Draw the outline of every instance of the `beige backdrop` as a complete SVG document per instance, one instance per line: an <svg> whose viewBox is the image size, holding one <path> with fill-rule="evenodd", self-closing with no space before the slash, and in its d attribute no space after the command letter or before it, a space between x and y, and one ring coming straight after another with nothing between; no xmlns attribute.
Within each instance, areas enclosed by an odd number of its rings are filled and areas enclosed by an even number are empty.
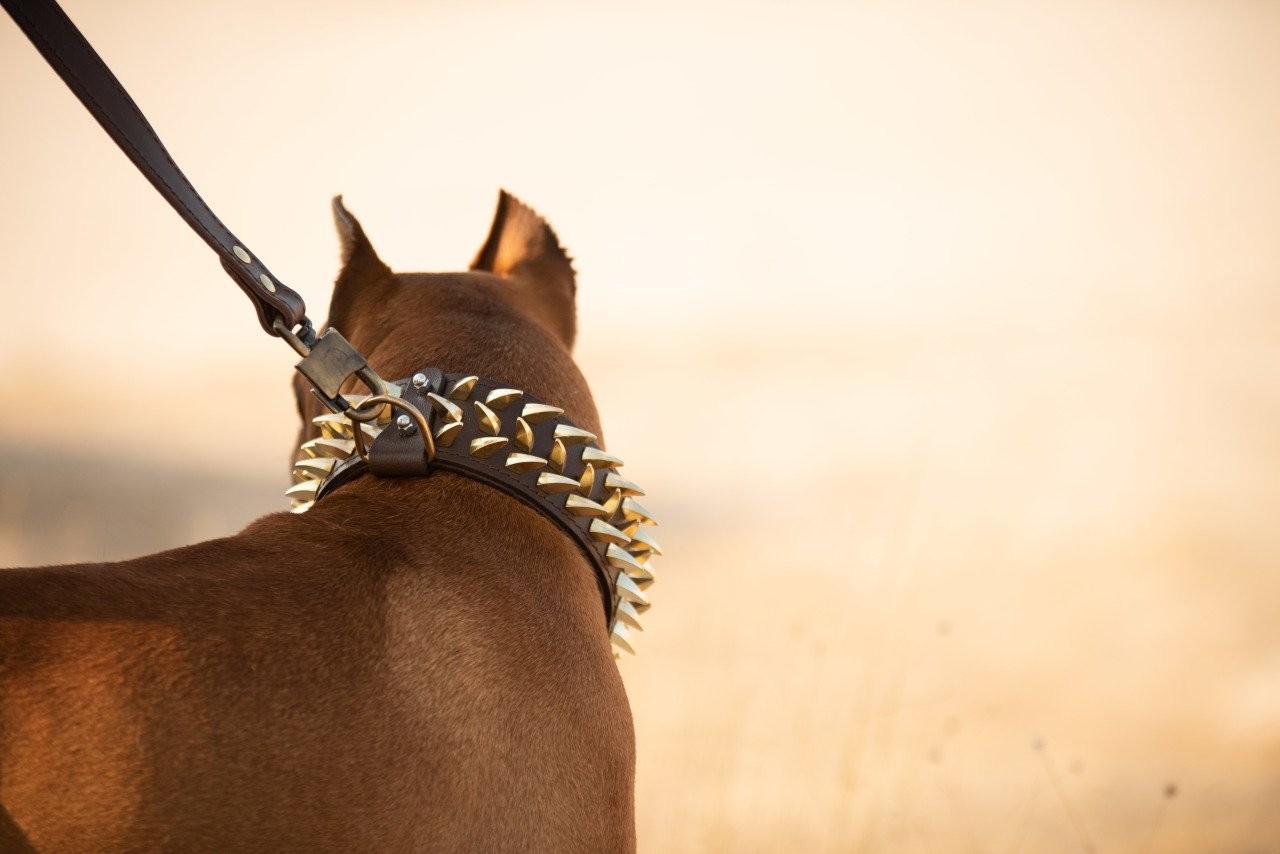
<svg viewBox="0 0 1280 854"><path fill-rule="evenodd" d="M613 446L649 490L668 551L639 657L620 662L638 719L638 826L644 851L1278 851L1280 840L1280 5L1272 2L820 2L482 3L67 1L68 10L116 70L213 207L321 316L337 261L327 199L342 191L388 262L404 270L460 267L483 239L497 188L504 185L546 213L580 268L581 361L596 390ZM0 23L0 400L0 565L114 559L230 532L262 513L280 509L293 431L289 350L259 333L249 305L7 20Z"/></svg>

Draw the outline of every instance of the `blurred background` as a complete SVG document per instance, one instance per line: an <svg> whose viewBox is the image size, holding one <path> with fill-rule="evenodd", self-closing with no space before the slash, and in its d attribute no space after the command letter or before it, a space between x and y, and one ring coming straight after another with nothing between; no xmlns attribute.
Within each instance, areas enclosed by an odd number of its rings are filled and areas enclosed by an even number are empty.
<svg viewBox="0 0 1280 854"><path fill-rule="evenodd" d="M401 270L459 270L484 239L499 186L543 211L577 260L582 363L628 475L647 486L667 552L638 657L620 661L637 719L639 840L643 851L1280 851L1280 99L1280 4L1261 2L730 2L543 3L65 0L69 13L107 59L212 207L322 318L338 257L327 203L341 191L387 262ZM117 559L233 532L260 514L282 510L295 430L288 347L261 334L249 304L7 19L0 22L0 398L0 566Z"/></svg>

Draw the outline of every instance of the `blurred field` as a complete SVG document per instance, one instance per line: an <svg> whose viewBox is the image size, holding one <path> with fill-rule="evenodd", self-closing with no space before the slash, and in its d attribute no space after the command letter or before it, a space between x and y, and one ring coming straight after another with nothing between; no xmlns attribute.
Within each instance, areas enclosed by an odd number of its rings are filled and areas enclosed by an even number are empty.
<svg viewBox="0 0 1280 854"><path fill-rule="evenodd" d="M583 363L615 450L650 493L667 551L638 657L621 662L637 719L642 851L1280 852L1280 258L1280 6L1248 3L661 4L641 12L568 2L543 7L319 3L301 20L287 8L258 3L243 45L197 39L182 57L100 5L69 3L219 211L321 312L337 254L324 211L328 193L343 191L387 260L402 269L459 267L483 236L494 188L504 183L549 215L579 264ZM33 128L6 141L12 194L0 215L5 332L0 341L0 396L52 417L0 419L0 565L116 559L233 531L261 513L284 508L285 465L294 441L289 352L257 333L247 304L11 32L1 31L0 120ZM216 31L227 7L166 12L158 3L117 4L149 19L148 35ZM117 417L119 402L138 407L160 387L168 404L144 424ZM156 304L153 282L173 282L183 295L180 321ZM221 124L233 113L274 133L229 139ZM209 92L207 68L227 71Z"/></svg>

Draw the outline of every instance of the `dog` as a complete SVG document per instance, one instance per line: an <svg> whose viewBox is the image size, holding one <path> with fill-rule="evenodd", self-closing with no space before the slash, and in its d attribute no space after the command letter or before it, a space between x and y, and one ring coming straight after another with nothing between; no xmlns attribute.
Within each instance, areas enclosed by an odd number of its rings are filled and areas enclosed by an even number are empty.
<svg viewBox="0 0 1280 854"><path fill-rule="evenodd" d="M236 535L119 563L0 570L0 851L634 851L634 732L629 706L611 650L593 569L575 543L535 510L482 483L446 471L417 479L359 478L302 514L277 513L261 518ZM328 317L385 377L407 376L424 365L496 378L562 407L575 424L602 436L590 390L570 354L575 335L575 271L552 228L532 209L504 191L488 236L467 273L396 274L381 261L361 226L336 197L333 207L343 255ZM303 441L316 436L321 404L296 383Z"/></svg>

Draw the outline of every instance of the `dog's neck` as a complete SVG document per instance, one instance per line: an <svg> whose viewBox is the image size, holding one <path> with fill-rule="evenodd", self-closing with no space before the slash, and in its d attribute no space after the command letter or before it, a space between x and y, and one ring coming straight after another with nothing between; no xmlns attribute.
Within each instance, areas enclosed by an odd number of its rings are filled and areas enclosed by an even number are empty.
<svg viewBox="0 0 1280 854"><path fill-rule="evenodd" d="M390 405L382 417L365 422L332 412L312 419L321 436L303 442L294 472L295 484L288 491L296 513L310 512L326 497L336 495L354 481L367 477L416 479L435 472L451 472L509 495L554 523L571 542L575 542L594 570L605 620L615 646L633 652L629 631L639 628L639 614L650 605L643 591L655 580L647 562L661 549L644 528L657 524L636 498L645 492L620 474L623 461L599 447L596 435L569 422L562 409L496 380L470 375L446 375L430 367L397 384L401 394L394 408L413 414L395 417ZM364 408L363 400L352 395L351 400Z"/></svg>

